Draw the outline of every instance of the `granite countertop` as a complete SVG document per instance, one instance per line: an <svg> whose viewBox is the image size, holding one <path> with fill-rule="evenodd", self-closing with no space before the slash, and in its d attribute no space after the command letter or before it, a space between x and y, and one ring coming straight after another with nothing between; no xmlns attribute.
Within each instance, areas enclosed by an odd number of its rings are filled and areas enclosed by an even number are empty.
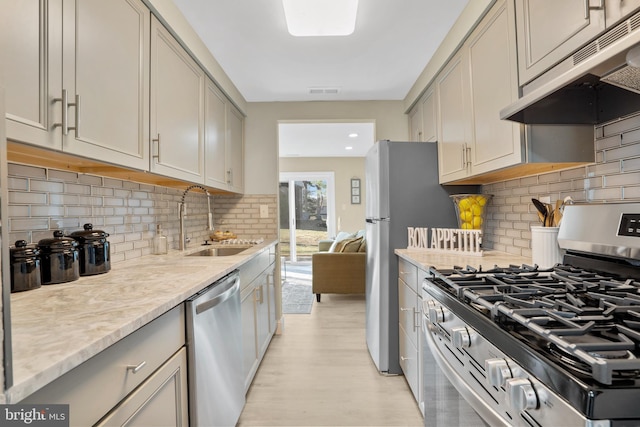
<svg viewBox="0 0 640 427"><path fill-rule="evenodd" d="M438 268L452 268L454 265L464 267L468 265L476 268L482 265L484 269L492 268L496 265L501 266L507 266L512 263L517 265L526 264L531 265L531 258L524 257L503 252L490 250L484 251L483 256L444 253L426 250L410 249L396 249L395 253L399 256L416 265L420 266L426 270L432 266Z"/></svg>
<svg viewBox="0 0 640 427"><path fill-rule="evenodd" d="M237 255L218 257L184 256L199 251L203 247L194 247L185 252L171 251L166 255L151 255L114 264L108 273L92 276L85 276L74 282L54 285L45 285L38 289L11 295L11 324L13 371L13 386L4 392L5 403L16 403L161 315L212 283L276 244L275 240L256 245Z"/></svg>

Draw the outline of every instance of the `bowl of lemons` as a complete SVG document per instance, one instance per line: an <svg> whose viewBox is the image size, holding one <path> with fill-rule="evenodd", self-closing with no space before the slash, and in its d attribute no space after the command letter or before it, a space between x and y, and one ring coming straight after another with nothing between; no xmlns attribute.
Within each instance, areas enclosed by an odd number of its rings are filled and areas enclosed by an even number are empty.
<svg viewBox="0 0 640 427"><path fill-rule="evenodd" d="M486 206L491 199L493 195L483 194L458 194L450 196L454 204L458 221L458 227L461 229L468 229L483 230L483 226L485 221Z"/></svg>

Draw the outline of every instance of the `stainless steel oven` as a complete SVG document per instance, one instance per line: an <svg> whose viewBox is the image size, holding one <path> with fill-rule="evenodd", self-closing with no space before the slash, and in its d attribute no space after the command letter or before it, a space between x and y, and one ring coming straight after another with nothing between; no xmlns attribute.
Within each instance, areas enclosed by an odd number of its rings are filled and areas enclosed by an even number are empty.
<svg viewBox="0 0 640 427"><path fill-rule="evenodd" d="M558 239L566 253L562 263L548 269L527 265L516 266L456 267L449 269L430 269L431 276L423 284L426 341L432 357L458 391L489 425L612 427L640 425L640 225L640 203L631 204L575 205L566 207ZM438 415L425 410L425 420Z"/></svg>
<svg viewBox="0 0 640 427"><path fill-rule="evenodd" d="M453 426L476 427L482 427L486 426L482 419L468 402L473 402L475 407L483 407L469 393L468 389L461 386L460 380L454 370L441 368L439 364L446 363L437 351L432 351L430 347L434 346L431 323L428 316L428 308L432 305L424 301L430 301L427 291L423 289L422 294L423 299L422 320L422 346L423 404L424 426L429 427L449 427ZM457 383L456 387L451 383Z"/></svg>

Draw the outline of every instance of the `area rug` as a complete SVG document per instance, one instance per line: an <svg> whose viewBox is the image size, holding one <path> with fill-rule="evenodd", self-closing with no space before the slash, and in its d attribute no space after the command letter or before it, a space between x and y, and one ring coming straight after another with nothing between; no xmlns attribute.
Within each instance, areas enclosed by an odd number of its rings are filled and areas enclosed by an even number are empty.
<svg viewBox="0 0 640 427"><path fill-rule="evenodd" d="M289 279L282 284L282 310L283 314L310 314L312 309L314 297L312 291L312 287L308 284L294 282Z"/></svg>

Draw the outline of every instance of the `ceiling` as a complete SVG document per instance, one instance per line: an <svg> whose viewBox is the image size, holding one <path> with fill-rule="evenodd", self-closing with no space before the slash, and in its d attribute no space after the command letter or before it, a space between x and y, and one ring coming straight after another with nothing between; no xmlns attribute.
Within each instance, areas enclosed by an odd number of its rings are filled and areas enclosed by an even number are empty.
<svg viewBox="0 0 640 427"><path fill-rule="evenodd" d="M345 122L319 123L280 123L278 128L279 142L279 157L364 157L375 140L375 128L374 123L349 123Z"/></svg>
<svg viewBox="0 0 640 427"><path fill-rule="evenodd" d="M281 0L173 0L243 96L249 102L304 101L403 100L406 95L469 0L360 0L355 30L351 36L323 37L295 37L288 34ZM337 145L338 149L323 155L338 155L344 151L345 140ZM305 147L316 149L315 144L304 143ZM325 144L326 149L334 144ZM299 155L304 155L301 146Z"/></svg>

